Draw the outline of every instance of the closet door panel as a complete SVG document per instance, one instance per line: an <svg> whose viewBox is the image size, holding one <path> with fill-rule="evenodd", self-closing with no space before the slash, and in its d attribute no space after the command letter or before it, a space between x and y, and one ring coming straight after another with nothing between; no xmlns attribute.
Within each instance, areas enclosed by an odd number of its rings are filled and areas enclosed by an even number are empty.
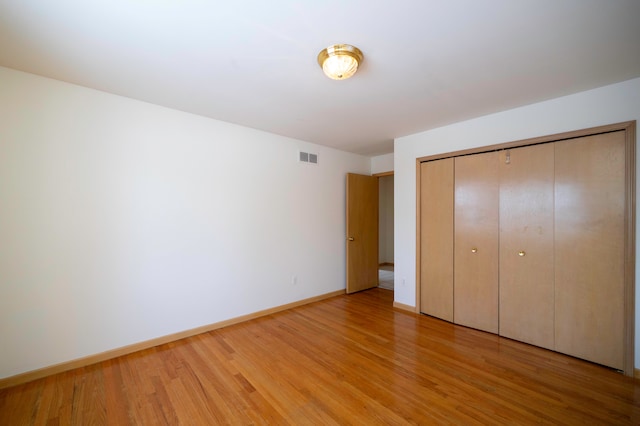
<svg viewBox="0 0 640 426"><path fill-rule="evenodd" d="M420 213L421 217L420 226L421 261L420 294L420 311L426 314L449 321L453 321L453 200L454 162L453 158L422 162L420 174Z"/></svg>
<svg viewBox="0 0 640 426"><path fill-rule="evenodd" d="M454 275L454 322L463 325L498 334L498 248L499 240L498 223L499 205L498 201L499 191L499 157L497 151L480 154L464 156L455 158L455 204Z"/></svg>
<svg viewBox="0 0 640 426"><path fill-rule="evenodd" d="M554 174L554 144L543 144L507 150L500 153L500 281L500 335L550 349L554 349Z"/></svg>
<svg viewBox="0 0 640 426"><path fill-rule="evenodd" d="M559 142L555 144L556 191L555 196L555 284L556 350L581 358L619 369L624 368L624 283L625 135L622 131Z"/></svg>

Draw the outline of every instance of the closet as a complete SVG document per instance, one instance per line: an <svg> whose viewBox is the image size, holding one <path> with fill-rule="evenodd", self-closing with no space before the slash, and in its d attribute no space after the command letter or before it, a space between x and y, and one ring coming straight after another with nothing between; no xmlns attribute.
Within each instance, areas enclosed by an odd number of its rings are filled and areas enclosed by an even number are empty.
<svg viewBox="0 0 640 426"><path fill-rule="evenodd" d="M633 293L633 199L635 122L487 148L486 152L462 152L419 160L419 290L420 312L458 324L489 332L633 373L633 300L628 300Z"/></svg>

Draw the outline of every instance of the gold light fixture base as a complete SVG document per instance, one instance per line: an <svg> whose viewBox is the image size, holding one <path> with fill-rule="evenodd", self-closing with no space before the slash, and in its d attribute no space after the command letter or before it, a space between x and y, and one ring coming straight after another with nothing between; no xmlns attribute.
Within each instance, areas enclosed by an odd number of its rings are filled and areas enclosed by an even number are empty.
<svg viewBox="0 0 640 426"><path fill-rule="evenodd" d="M318 62L327 77L336 80L344 80L354 75L363 60L363 54L357 47L346 44L336 44L323 49L318 55Z"/></svg>

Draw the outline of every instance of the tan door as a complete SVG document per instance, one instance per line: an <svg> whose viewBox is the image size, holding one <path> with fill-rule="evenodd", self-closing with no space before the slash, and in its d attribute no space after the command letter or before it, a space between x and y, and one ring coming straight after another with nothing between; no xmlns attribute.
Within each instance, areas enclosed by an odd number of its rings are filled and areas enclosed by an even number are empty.
<svg viewBox="0 0 640 426"><path fill-rule="evenodd" d="M347 174L347 185L346 192L347 196L346 207L347 211L346 218L347 231L346 256L347 281L346 288L347 294L378 286L378 198L378 178L376 177L354 174Z"/></svg>
<svg viewBox="0 0 640 426"><path fill-rule="evenodd" d="M420 312L449 321L453 321L453 241L454 167L454 158L423 162L420 169L420 255L421 259L420 274Z"/></svg>
<svg viewBox="0 0 640 426"><path fill-rule="evenodd" d="M624 311L625 171L625 132L619 131L559 142L555 144L555 245L556 249L555 264L555 329L556 349L561 352L619 369L624 369Z"/></svg>
<svg viewBox="0 0 640 426"><path fill-rule="evenodd" d="M454 282L454 322L463 325L498 334L498 293L499 203L499 156L497 152L455 157L455 197Z"/></svg>
<svg viewBox="0 0 640 426"><path fill-rule="evenodd" d="M553 143L506 150L500 153L500 259L499 276L500 288L499 323L500 335L550 349L554 349L554 150Z"/></svg>

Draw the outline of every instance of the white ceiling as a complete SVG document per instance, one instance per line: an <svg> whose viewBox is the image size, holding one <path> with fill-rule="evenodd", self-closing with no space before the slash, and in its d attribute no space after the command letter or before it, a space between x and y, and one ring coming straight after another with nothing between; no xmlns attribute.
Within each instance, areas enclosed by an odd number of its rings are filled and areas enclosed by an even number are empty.
<svg viewBox="0 0 640 426"><path fill-rule="evenodd" d="M447 124L625 80L640 76L640 1L636 0L322 0L230 0L0 0L0 65L29 72L197 114L364 155L375 155L393 152L393 139ZM321 49L333 43L349 43L361 48L366 58L356 76L343 82L325 78L315 58Z"/></svg>

